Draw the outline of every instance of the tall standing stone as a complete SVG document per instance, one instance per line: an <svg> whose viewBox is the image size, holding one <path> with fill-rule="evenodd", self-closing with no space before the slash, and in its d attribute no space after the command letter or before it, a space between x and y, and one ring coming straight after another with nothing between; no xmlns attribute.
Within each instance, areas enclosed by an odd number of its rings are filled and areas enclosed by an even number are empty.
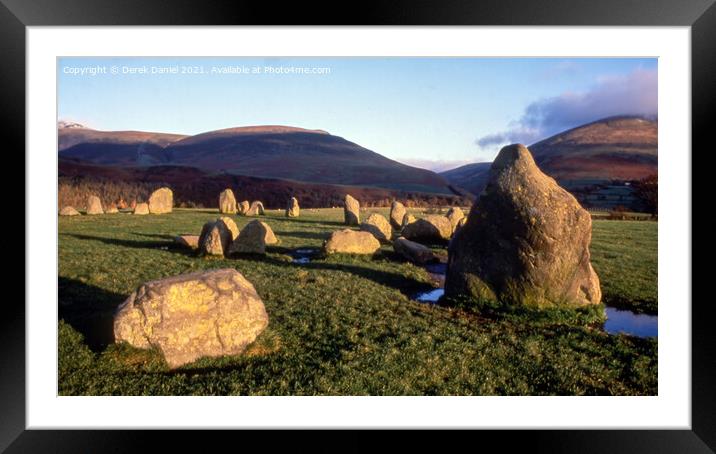
<svg viewBox="0 0 716 454"><path fill-rule="evenodd" d="M300 213L300 209L298 201L295 197L291 197L288 202L286 210L286 217L298 217Z"/></svg>
<svg viewBox="0 0 716 454"><path fill-rule="evenodd" d="M228 214L235 214L237 211L237 203L233 192L229 187L220 193L219 200L219 209L221 213Z"/></svg>
<svg viewBox="0 0 716 454"><path fill-rule="evenodd" d="M155 348L161 352L170 367L175 367L192 362L202 357L212 357L240 354L267 327L269 319L262 301L252 284L240 273L233 269L218 269L170 277L148 282L139 287L117 310L113 324L114 335L117 342L126 342L135 347L144 349Z"/></svg>
<svg viewBox="0 0 716 454"><path fill-rule="evenodd" d="M245 200L246 201L242 201L238 206L237 204L237 210L239 214L246 215L250 208L250 206L249 202Z"/></svg>
<svg viewBox="0 0 716 454"><path fill-rule="evenodd" d="M350 195L348 193L345 197L344 206L344 221L346 225L360 225L360 203L354 198Z"/></svg>
<svg viewBox="0 0 716 454"><path fill-rule="evenodd" d="M579 205L575 198L537 167L528 149L522 145L510 145L501 150L491 167L487 186L471 210L466 224L457 231L448 248L449 256L445 290L447 296L465 296L483 300L497 300L507 305L524 305L534 307L595 304L601 301L599 280L590 263L591 215Z"/></svg>
<svg viewBox="0 0 716 454"><path fill-rule="evenodd" d="M404 205L398 201L393 201L391 205L390 214L390 221L391 225L394 229L399 230L403 227L403 220L407 212Z"/></svg>
<svg viewBox="0 0 716 454"><path fill-rule="evenodd" d="M168 187L163 187L158 189L151 194L148 201L149 212L153 214L163 214L172 212L173 206L173 192Z"/></svg>
<svg viewBox="0 0 716 454"><path fill-rule="evenodd" d="M87 215L93 215L104 214L103 206L99 197L93 195L88 197L86 212Z"/></svg>

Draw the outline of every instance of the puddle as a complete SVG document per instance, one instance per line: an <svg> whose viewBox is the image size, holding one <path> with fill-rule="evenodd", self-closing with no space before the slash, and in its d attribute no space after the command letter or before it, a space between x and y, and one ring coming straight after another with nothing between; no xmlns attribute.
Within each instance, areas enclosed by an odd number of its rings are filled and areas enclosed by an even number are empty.
<svg viewBox="0 0 716 454"><path fill-rule="evenodd" d="M622 333L639 337L658 337L658 316L654 315L639 314L626 310L622 310L611 307L606 307L606 313L607 319L604 325L604 330L610 334L615 334ZM426 303L436 303L444 293L445 276L447 267L446 263L435 263L424 265L424 267L430 276L441 287L418 293L412 298L416 301Z"/></svg>
<svg viewBox="0 0 716 454"><path fill-rule="evenodd" d="M607 333L612 334L622 333L640 337L658 337L658 316L654 315L639 314L626 310L621 310L611 307L607 307L606 312L607 320L604 325L604 329Z"/></svg>
<svg viewBox="0 0 716 454"><path fill-rule="evenodd" d="M418 293L414 299L419 302L428 303L437 303L439 299L444 293L444 289L438 288L439 289L434 289L430 291Z"/></svg>
<svg viewBox="0 0 716 454"><path fill-rule="evenodd" d="M291 254L293 258L291 263L300 264L306 264L310 263L313 256L317 254L318 250L316 249L296 249Z"/></svg>

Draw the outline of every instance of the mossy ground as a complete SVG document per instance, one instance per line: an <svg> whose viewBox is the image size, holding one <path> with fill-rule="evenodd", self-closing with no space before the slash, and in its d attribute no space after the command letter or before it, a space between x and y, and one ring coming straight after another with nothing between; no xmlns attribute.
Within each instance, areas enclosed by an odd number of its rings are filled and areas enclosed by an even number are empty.
<svg viewBox="0 0 716 454"><path fill-rule="evenodd" d="M300 218L286 219L281 211L268 211L264 219L282 242L270 248L267 256L236 259L202 258L173 244L172 237L182 233L198 234L205 221L219 217L217 210L179 210L167 215L134 216L127 214L59 218L59 393L65 395L434 395L580 395L585 394L652 395L657 393L657 342L653 339L607 335L601 328L601 307L578 311L506 312L491 307L445 307L418 303L410 298L418 291L430 289L433 281L424 269L400 260L387 245L374 257L336 255L302 264L290 263L293 250L318 248L331 231L342 228L342 209L302 210ZM269 326L242 356L203 360L169 371L157 351L144 351L112 343L112 312L141 282L176 274L220 267L234 267L253 283L264 302L270 318ZM600 277L606 303L656 312L656 222L595 221L592 248L593 265ZM254 218L233 216L240 228ZM363 217L374 211L387 215L387 209L368 209Z"/></svg>

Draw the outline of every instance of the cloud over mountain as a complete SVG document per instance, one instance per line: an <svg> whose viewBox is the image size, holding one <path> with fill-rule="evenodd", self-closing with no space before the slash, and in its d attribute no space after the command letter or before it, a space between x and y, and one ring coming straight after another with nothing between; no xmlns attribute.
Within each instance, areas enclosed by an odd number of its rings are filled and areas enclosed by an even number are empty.
<svg viewBox="0 0 716 454"><path fill-rule="evenodd" d="M584 92L566 92L554 97L540 99L528 105L520 118L510 123L505 131L489 134L477 139L476 144L483 149L509 143L520 143L529 144L561 131L602 118L621 115L638 115L648 117L656 117L658 108L657 89L657 71L640 69L623 76L610 76L599 78L594 86Z"/></svg>

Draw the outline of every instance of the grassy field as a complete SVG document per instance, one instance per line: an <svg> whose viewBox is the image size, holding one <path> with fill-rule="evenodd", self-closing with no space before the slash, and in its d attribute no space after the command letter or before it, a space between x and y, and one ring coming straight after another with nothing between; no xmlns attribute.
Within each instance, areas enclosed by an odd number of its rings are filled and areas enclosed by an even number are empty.
<svg viewBox="0 0 716 454"><path fill-rule="evenodd" d="M202 258L173 245L172 237L181 233L199 233L204 222L219 216L215 210L177 210L170 215L137 217L125 214L59 218L59 394L120 395L470 395L585 394L652 395L657 393L657 340L607 334L601 329L602 307L574 312L504 313L484 308L449 308L415 302L411 296L434 285L424 269L402 261L386 246L374 257L331 256L300 265L290 262L293 249L319 248L330 231L342 228L342 209L302 210L300 218L288 220L279 211L268 211L265 218L281 241L264 259ZM112 343L112 311L143 282L170 275L221 267L234 267L253 283L263 300L270 318L269 326L242 356L200 360L176 370L168 370L159 354ZM606 304L656 312L656 222L594 221L593 263L600 277ZM252 218L235 217L240 228ZM368 209L374 211L387 214L387 209Z"/></svg>

